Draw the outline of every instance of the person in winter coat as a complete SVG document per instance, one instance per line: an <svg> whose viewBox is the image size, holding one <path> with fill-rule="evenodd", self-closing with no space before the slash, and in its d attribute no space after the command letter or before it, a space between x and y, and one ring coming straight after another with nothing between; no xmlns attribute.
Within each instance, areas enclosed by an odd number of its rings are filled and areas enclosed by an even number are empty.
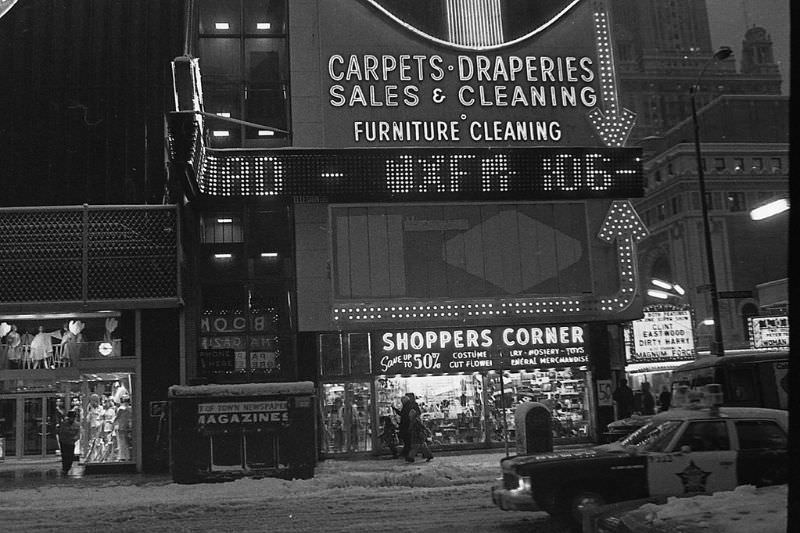
<svg viewBox="0 0 800 533"><path fill-rule="evenodd" d="M424 426L418 410L412 409L409 413L410 422L409 423L409 438L411 446L405 459L408 462L414 462L417 451L421 451L423 456L428 463L434 457L428 445L427 441L430 436L430 431Z"/></svg>
<svg viewBox="0 0 800 533"><path fill-rule="evenodd" d="M645 381L641 384L642 404L642 415L651 415L655 414L655 398L651 391L651 387L650 383Z"/></svg>
<svg viewBox="0 0 800 533"><path fill-rule="evenodd" d="M412 393L408 393L401 398L402 406L399 412L400 420L398 431L400 439L403 444L401 455L404 457L408 457L408 453L411 447L409 430L410 426L410 412L415 409L419 414L421 410L416 402L416 396Z"/></svg>
<svg viewBox="0 0 800 533"><path fill-rule="evenodd" d="M617 405L617 413L618 419L624 419L630 417L633 409L634 397L632 389L628 387L626 379L621 379L619 385L613 393L612 396Z"/></svg>
<svg viewBox="0 0 800 533"><path fill-rule="evenodd" d="M61 453L62 471L64 475L68 474L74 461L75 456L74 451L74 446L80 432L80 425L76 417L76 412L71 410L66 413L66 417L62 422L59 428L58 434Z"/></svg>

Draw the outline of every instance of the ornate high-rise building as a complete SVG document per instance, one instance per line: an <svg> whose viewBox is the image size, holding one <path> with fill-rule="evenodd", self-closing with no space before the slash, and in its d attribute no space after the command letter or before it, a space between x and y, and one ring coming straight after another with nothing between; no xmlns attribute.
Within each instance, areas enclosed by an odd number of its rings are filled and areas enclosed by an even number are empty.
<svg viewBox="0 0 800 533"><path fill-rule="evenodd" d="M646 137L661 135L691 114L689 91L691 86L697 83L699 74L703 75L697 95L697 103L700 108L721 94L780 94L781 78L772 53L772 43L765 29L755 27L747 30L740 50L732 43L712 43L706 4L705 0L610 0L617 71L621 101L624 106L637 114L636 125L629 139L631 145ZM708 63L718 45L730 45L733 49L734 55L724 61ZM740 68L737 72L737 55L740 59Z"/></svg>

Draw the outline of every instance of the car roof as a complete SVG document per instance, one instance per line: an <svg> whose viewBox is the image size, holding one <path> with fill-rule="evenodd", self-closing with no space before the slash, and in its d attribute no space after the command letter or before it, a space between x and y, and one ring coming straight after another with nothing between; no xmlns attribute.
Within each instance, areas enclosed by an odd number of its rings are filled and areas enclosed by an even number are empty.
<svg viewBox="0 0 800 533"><path fill-rule="evenodd" d="M784 426L788 421L788 412L784 410L752 407L719 407L716 413L709 408L687 409L683 408L671 409L667 411L659 413L653 417L653 421L684 419L732 418L737 419L741 418L752 419L756 418L761 419L767 419L780 420Z"/></svg>

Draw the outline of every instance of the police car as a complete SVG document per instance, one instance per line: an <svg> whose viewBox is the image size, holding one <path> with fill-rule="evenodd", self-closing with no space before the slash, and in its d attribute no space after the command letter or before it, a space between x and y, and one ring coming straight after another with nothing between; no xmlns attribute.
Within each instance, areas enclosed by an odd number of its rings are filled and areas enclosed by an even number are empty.
<svg viewBox="0 0 800 533"><path fill-rule="evenodd" d="M619 441L586 449L513 456L501 460L503 478L492 490L493 503L504 510L545 511L553 515L565 515L580 523L584 509L615 502L653 497L693 495L734 489L738 485L750 484L758 486L788 483L788 411L761 408L693 406L695 408L677 408L655 415L646 425Z"/></svg>

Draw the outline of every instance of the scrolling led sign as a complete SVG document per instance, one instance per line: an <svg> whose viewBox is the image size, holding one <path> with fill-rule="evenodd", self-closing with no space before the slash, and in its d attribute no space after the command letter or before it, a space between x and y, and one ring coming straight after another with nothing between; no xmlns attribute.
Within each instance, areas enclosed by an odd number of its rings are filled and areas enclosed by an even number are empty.
<svg viewBox="0 0 800 533"><path fill-rule="evenodd" d="M294 150L230 154L206 149L197 177L200 191L209 195L280 197L320 196L331 201L339 199L345 201L473 200L512 199L545 200L584 198L629 198L643 196L641 150L636 148L410 148L315 150Z"/></svg>

